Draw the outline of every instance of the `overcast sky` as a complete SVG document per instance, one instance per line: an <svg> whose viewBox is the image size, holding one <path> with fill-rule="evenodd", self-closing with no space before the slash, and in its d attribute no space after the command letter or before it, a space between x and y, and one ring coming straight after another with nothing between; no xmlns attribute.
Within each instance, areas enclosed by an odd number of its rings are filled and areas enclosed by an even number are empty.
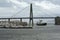
<svg viewBox="0 0 60 40"><path fill-rule="evenodd" d="M16 17L28 17L29 15L29 11L30 13L29 8L31 2L33 5L33 12L34 16L60 16L60 0L0 0L0 17L13 17L11 16ZM19 10L20 12L17 14L16 14ZM21 11L23 8L24 10L22 12ZM26 9L24 9L24 8L25 8Z"/></svg>

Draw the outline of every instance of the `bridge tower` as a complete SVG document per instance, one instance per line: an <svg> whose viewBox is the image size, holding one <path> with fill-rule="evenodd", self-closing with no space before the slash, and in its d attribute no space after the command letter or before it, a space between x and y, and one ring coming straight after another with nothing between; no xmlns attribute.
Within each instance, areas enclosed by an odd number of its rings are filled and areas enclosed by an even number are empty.
<svg viewBox="0 0 60 40"><path fill-rule="evenodd" d="M34 24L33 21L33 13L32 2L30 5L30 15L29 26L32 26L32 28Z"/></svg>

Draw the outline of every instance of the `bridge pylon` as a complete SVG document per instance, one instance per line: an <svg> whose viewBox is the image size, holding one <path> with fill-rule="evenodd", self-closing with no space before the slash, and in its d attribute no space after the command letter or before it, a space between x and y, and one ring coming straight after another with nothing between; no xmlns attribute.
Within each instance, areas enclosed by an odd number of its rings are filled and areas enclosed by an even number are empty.
<svg viewBox="0 0 60 40"><path fill-rule="evenodd" d="M32 2L30 5L30 15L29 26L32 26L32 28L34 24L33 21L33 13Z"/></svg>

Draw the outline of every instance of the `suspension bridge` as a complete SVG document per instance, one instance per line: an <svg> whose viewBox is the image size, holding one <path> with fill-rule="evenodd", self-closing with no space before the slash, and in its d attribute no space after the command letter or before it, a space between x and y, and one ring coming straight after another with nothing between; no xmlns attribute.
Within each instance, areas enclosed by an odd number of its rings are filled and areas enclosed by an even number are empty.
<svg viewBox="0 0 60 40"><path fill-rule="evenodd" d="M8 19L9 28L10 26L11 28L11 22L10 24L11 21L9 20L14 19L20 19L20 23L22 20L23 19L29 19L29 26L33 25L32 26L33 28L34 22L33 18L34 19L54 19L56 17L33 17L33 7L31 2L30 7L30 16L28 17L13 17L20 13L28 7L26 7L23 9L19 11L13 15L9 18L0 18L1 19Z"/></svg>

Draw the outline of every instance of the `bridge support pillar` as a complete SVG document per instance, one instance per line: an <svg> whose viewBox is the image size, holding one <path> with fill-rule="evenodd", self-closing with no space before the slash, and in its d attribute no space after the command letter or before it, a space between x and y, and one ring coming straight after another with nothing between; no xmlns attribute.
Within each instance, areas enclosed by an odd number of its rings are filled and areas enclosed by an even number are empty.
<svg viewBox="0 0 60 40"><path fill-rule="evenodd" d="M20 18L20 23L22 23L22 18Z"/></svg>
<svg viewBox="0 0 60 40"><path fill-rule="evenodd" d="M9 27L11 27L10 20L11 19L8 19L8 23Z"/></svg>
<svg viewBox="0 0 60 40"><path fill-rule="evenodd" d="M20 23L18 24L22 25L22 18L20 18Z"/></svg>

